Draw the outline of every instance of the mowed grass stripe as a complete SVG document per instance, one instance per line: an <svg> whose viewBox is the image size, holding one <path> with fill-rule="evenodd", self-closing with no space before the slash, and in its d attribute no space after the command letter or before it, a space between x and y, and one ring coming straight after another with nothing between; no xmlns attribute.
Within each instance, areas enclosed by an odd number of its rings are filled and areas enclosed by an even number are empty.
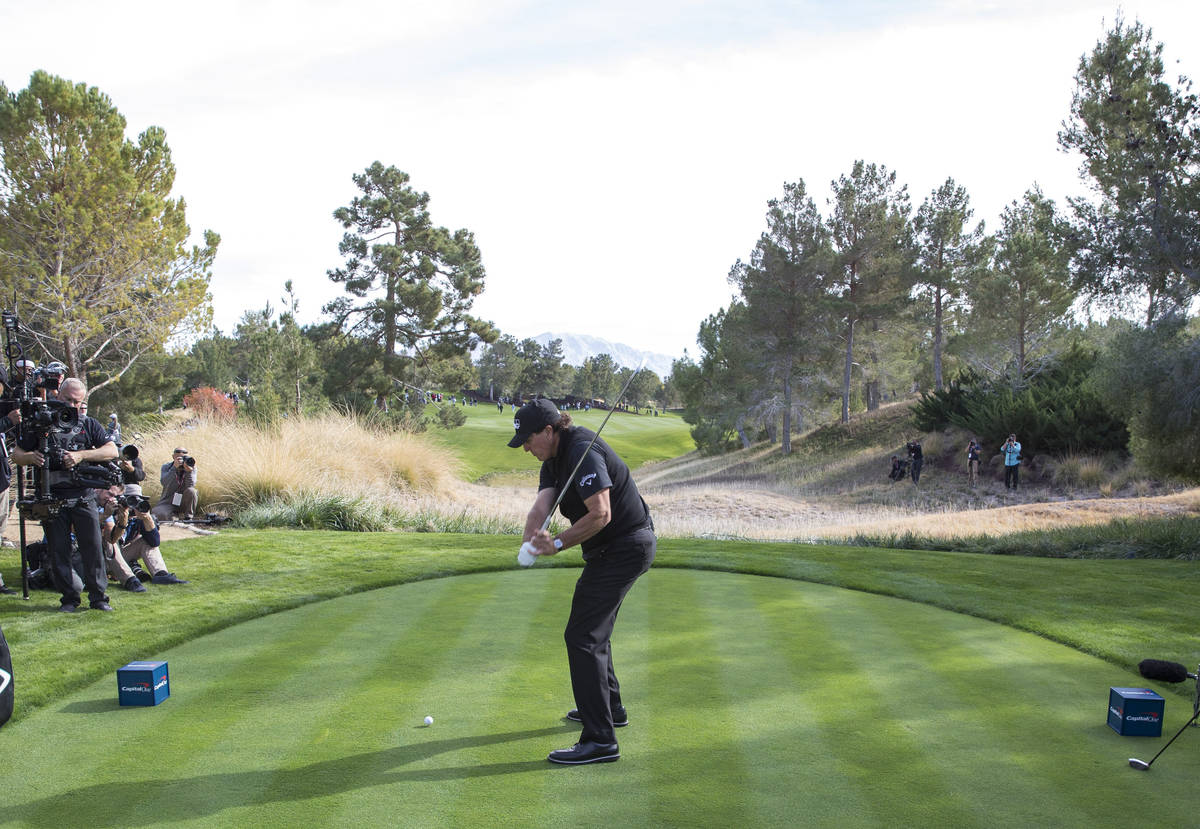
<svg viewBox="0 0 1200 829"><path fill-rule="evenodd" d="M812 693L812 674L820 669L829 628L822 623L821 614L804 601L810 587L764 577L746 577L713 580L706 601L711 616L737 620L738 627L722 636L716 662L723 666L723 678L744 764L752 777L744 797L755 816L754 825L769 826L785 824L803 814L805 825L845 825L846 817L868 809L857 787L828 774L826 765L833 752L830 743L838 738L820 727L820 696Z"/></svg>
<svg viewBox="0 0 1200 829"><path fill-rule="evenodd" d="M498 578L467 578L444 582L443 598L418 617L409 619L409 610L396 601L411 592L395 593L371 614L378 620L405 620L409 635L393 640L388 662L381 667L365 709L374 715L360 723L356 740L348 732L335 749L341 756L336 773L357 781L352 799L344 788L317 803L298 803L278 814L286 822L307 820L317 811L342 818L348 810L374 812L397 802L405 803L405 812L414 823L454 805L457 790L479 762L466 759L475 743L489 740L474 728L478 712L492 709L492 699L481 679L496 669L498 650L503 658L503 621L518 625L521 621L503 607L510 602ZM312 772L325 772L318 758L328 754L328 748L314 746ZM433 728L423 727L422 718L427 713L436 717ZM285 788L294 787L295 781L284 779Z"/></svg>
<svg viewBox="0 0 1200 829"><path fill-rule="evenodd" d="M652 790L656 793L651 825L745 826L754 814L744 799L752 778L738 745L737 727L727 715L730 702L722 688L722 668L717 662L718 640L728 633L728 626L717 627L704 609L714 579L709 575L678 570L651 584L649 600L651 621L649 670L651 679Z"/></svg>
<svg viewBox="0 0 1200 829"><path fill-rule="evenodd" d="M318 799L363 783L367 772L361 768L363 752L379 729L378 718L345 717L346 699L360 695L359 680L387 673L389 648L379 648L379 594L366 594L338 602L329 602L293 611L302 624L289 626L290 636L257 649L257 656L243 661L236 672L226 673L245 688L230 693L229 705L242 710L242 716L223 727L224 741L216 747L238 773L228 773L213 786L193 786L198 804L192 813L202 814L227 802L234 825L259 802L283 813L299 808L307 812ZM402 632L418 630L424 619L452 602L444 583L432 583L427 589L414 594L406 614L409 625L396 624L394 633L403 641ZM352 739L358 753L348 752L350 759L324 760ZM206 771L194 763L180 762L180 768ZM260 674L276 678L274 683L259 681ZM215 677L223 669L214 665Z"/></svg>
<svg viewBox="0 0 1200 829"><path fill-rule="evenodd" d="M471 608L485 603L491 591L486 585L458 585L448 580L439 580L408 591L375 591L353 599L363 620L356 636L341 643L344 651L338 666L345 686L330 696L325 708L312 724L313 741L295 755L291 769L283 770L263 800L283 822L306 820L336 825L350 802L371 801L373 794L386 790L400 771L425 757L421 737L422 718L433 703L424 689L438 676L440 661L435 640L450 644L469 635L470 616L462 614L458 603L465 600ZM307 795L293 804L296 791ZM332 756L339 758L328 764L323 758Z"/></svg>
<svg viewBox="0 0 1200 829"><path fill-rule="evenodd" d="M1154 815L1164 823L1190 826L1190 799L1176 795L1194 785L1197 753L1188 733L1148 774L1131 771L1126 756L1151 757L1166 741L1120 738L1102 723L1108 684L1138 684L1133 676L1061 646L970 618L883 597L767 578L655 569L636 585L621 613L614 645L633 724L618 731L624 756L620 763L571 769L547 765L545 751L572 742L579 730L560 721L571 694L561 635L577 570L541 569L438 580L361 594L248 623L170 651L174 696L158 708L116 709L112 678L5 730L5 739L30 751L0 775L10 800L0 805L0 825L73 825L87 802L89 826L120 826L191 822L207 826L331 825L380 820L406 825L747 825L809 825L1114 826L1135 823L1155 792ZM298 661L344 664L351 668L345 687L331 691L309 674L268 660L290 650ZM263 663L291 676L292 687L279 687L282 723L268 722L271 682L253 675ZM472 712L470 722L426 707L428 688ZM1168 698L1167 736L1183 722L1182 705ZM214 683L239 696L212 711ZM419 726L425 712L438 718L431 730ZM216 714L217 733L206 733L210 713ZM284 753L264 759L259 744ZM246 718L230 716L246 701ZM236 731L246 746L227 741Z"/></svg>
<svg viewBox="0 0 1200 829"><path fill-rule="evenodd" d="M564 815L576 816L568 823L584 826L654 826L653 810L660 794L654 787L656 758L652 741L653 706L649 675L652 668L650 620L653 584L658 574L653 570L636 581L619 611L612 642L615 669L622 686L622 696L629 709L631 724L615 731L623 758L617 763L569 767L546 765L546 772L539 778L545 798L542 819L536 824L513 822L504 825L519 826L564 824ZM574 705L562 632L567 620L578 571L551 574L557 583L554 590L561 600L548 623L554 635L548 654L553 687L552 702L546 713L555 723ZM581 733L581 725L570 722L556 748L571 746Z"/></svg>
<svg viewBox="0 0 1200 829"><path fill-rule="evenodd" d="M990 825L990 816L1002 812L1015 824L1093 827L1125 812L1145 794L1144 781L1130 773L1123 759L1140 741L1116 736L1105 723L1107 688L1114 684L1144 685L1143 681L1069 649L1024 633L998 628L991 630L963 617L953 616L936 620L937 642L906 629L900 636L915 639L914 649L928 668L942 710L924 713L936 722L926 737L945 774L954 778L956 787L970 792L979 818L976 825ZM1043 804L1057 803L1054 814L1047 814ZM1163 818L1175 804L1163 804ZM1095 786L1080 786L1080 779L1091 780ZM981 705L980 696L985 688L987 703Z"/></svg>
<svg viewBox="0 0 1200 829"><path fill-rule="evenodd" d="M152 709L113 709L115 688L97 703L98 721L89 724L105 737L82 744L63 771L63 787L78 779L94 780L94 787L110 792L128 791L128 797L102 801L116 807L108 816L99 805L88 816L103 826L107 817L114 821L163 819L164 814L188 816L219 811L228 802L243 802L250 792L269 783L267 771L290 745L278 746L279 733L260 725L281 715L277 701L296 691L295 675L308 670L320 657L296 648L309 631L303 613L277 618L258 628L260 633L207 660L174 659L170 664L174 698ZM35 821L70 820L78 816L78 804L49 801L32 810ZM333 616L326 629L333 636L354 622L354 613L343 611ZM174 712L185 698L199 717L177 717ZM208 759L215 755L228 759L229 765L215 775ZM78 735L73 735L66 744L78 743Z"/></svg>
<svg viewBox="0 0 1200 829"><path fill-rule="evenodd" d="M955 632L964 627L979 629L981 621L898 600L858 593L823 593L820 600L827 603L828 624L853 633L838 640L839 658L854 664L854 681L842 693L871 699L869 712L859 715L861 734L875 736L875 740L854 739L855 751L869 751L887 759L881 769L878 763L866 788L879 798L875 809L882 815L902 804L903 813L916 822L936 821L964 827L995 825L995 812L979 802L979 792L996 783L995 766L979 777L981 753L995 750L995 743L981 726L979 686L951 689L941 671L946 654L956 652ZM1029 795L1038 799L1049 794L1031 780ZM996 626L991 634L1001 638L1017 634ZM993 701L993 688L985 696Z"/></svg>
<svg viewBox="0 0 1200 829"><path fill-rule="evenodd" d="M892 714L903 701L871 683L872 676L900 670L892 653L875 652L873 661L865 665L854 652L861 615L877 612L873 607L862 607L852 601L860 595L811 585L799 589L803 604L795 609L797 631L809 655L804 661L807 667L800 688L809 697L807 705L814 717L812 726L827 754L811 759L808 768L825 775L829 783L810 790L810 801L802 809L821 811L821 825L877 826L886 824L898 810L916 822L945 821L938 825L969 825L970 814L962 814L950 788L931 772L928 758ZM879 597L865 596L870 601L885 601Z"/></svg>

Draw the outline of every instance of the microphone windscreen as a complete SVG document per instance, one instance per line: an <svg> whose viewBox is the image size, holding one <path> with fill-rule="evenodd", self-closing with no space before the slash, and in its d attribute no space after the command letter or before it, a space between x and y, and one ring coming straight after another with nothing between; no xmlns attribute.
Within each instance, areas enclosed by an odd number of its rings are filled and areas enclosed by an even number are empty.
<svg viewBox="0 0 1200 829"><path fill-rule="evenodd" d="M1152 659L1146 659L1139 663L1139 671L1143 677L1172 683L1182 682L1188 678L1188 672L1185 666L1179 663Z"/></svg>

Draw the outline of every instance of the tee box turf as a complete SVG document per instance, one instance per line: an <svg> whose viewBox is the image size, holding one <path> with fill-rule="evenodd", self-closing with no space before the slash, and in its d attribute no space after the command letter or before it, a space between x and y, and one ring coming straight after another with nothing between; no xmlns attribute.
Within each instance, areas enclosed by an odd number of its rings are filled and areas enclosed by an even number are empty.
<svg viewBox="0 0 1200 829"><path fill-rule="evenodd" d="M117 670L117 678L119 694L119 705L124 706L154 706L166 699L170 695L167 661L134 661Z"/></svg>
<svg viewBox="0 0 1200 829"><path fill-rule="evenodd" d="M1138 736L1161 737L1164 707L1164 699L1152 690L1143 688L1110 687L1108 714L1108 725L1122 736Z"/></svg>

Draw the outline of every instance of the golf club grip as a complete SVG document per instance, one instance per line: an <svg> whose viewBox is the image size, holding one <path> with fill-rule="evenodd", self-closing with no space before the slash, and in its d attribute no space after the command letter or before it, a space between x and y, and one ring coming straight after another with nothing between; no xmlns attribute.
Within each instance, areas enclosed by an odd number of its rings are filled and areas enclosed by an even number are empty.
<svg viewBox="0 0 1200 829"><path fill-rule="evenodd" d="M584 452L572 470L562 489L558 494L541 527L541 531L545 532L551 523L554 513L574 479L575 475L603 430L612 414L623 399L633 380L646 364L644 358L638 368L630 375L614 404L609 410Z"/></svg>

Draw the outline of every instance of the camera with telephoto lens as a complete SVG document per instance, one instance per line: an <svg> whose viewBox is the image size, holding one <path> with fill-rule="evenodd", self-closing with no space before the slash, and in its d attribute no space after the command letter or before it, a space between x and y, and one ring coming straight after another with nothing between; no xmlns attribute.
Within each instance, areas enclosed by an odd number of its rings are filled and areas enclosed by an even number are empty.
<svg viewBox="0 0 1200 829"><path fill-rule="evenodd" d="M151 508L151 504L149 500L143 496L132 495L117 496L117 502L129 508L142 513L148 513Z"/></svg>
<svg viewBox="0 0 1200 829"><path fill-rule="evenodd" d="M67 373L66 366L60 362L55 361L44 366L40 366L35 369L32 376L34 387L54 391L58 390Z"/></svg>
<svg viewBox="0 0 1200 829"><path fill-rule="evenodd" d="M26 399L21 401L21 424L23 429L36 435L39 440L46 435L76 431L79 424L79 413L77 409L59 400Z"/></svg>

